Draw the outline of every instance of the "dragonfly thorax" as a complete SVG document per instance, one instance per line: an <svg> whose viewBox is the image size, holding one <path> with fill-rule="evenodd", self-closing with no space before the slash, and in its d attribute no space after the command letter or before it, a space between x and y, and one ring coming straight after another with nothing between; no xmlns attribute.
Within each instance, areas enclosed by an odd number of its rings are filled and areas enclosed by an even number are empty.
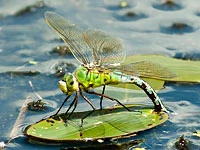
<svg viewBox="0 0 200 150"><path fill-rule="evenodd" d="M83 66L80 66L75 70L74 75L77 80L77 81L79 84L79 88L84 91L87 91L94 88L99 87L103 85L114 84L118 84L120 81L120 77L107 70L99 70L99 68L94 66L91 69Z"/></svg>
<svg viewBox="0 0 200 150"><path fill-rule="evenodd" d="M68 74L65 74L63 78L62 77L62 81L61 79L58 84L59 86L59 87L64 94L68 95L72 95L75 90L76 92L79 88L78 87L78 83L76 79L71 73L66 73Z"/></svg>

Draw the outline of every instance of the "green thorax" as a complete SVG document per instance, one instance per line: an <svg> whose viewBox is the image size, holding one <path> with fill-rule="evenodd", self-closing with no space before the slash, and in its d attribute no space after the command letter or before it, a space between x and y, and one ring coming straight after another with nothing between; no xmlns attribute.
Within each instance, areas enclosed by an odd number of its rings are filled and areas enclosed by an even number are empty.
<svg viewBox="0 0 200 150"><path fill-rule="evenodd" d="M118 84L120 81L120 76L119 76L108 70L99 70L96 68L89 69L82 66L80 66L75 70L74 75L77 80L79 83L80 88L86 90L90 88L95 88L103 85L114 84Z"/></svg>

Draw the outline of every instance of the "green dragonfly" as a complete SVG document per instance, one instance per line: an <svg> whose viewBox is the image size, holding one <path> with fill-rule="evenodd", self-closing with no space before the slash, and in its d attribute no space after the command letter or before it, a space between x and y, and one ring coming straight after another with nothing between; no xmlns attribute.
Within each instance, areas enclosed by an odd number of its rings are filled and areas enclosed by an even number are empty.
<svg viewBox="0 0 200 150"><path fill-rule="evenodd" d="M142 61L129 64L122 64L126 56L125 50L123 45L119 40L104 32L96 29L91 29L83 30L71 22L67 20L63 17L53 12L46 11L45 15L45 19L48 25L61 37L68 47L73 55L81 64L73 73L66 73L62 79L59 83L59 86L62 92L67 95L67 96L58 110L55 114L56 116L58 114L65 103L75 91L75 96L72 102L68 108L66 114L68 113L70 109L74 106L74 107L70 114L73 113L78 103L79 94L92 108L94 112L95 108L89 99L83 95L83 91L89 94L94 94L100 96L100 107L102 110L102 99L107 98L113 101L115 101L129 111L129 109L118 100L110 97L104 94L106 84L107 85L116 85L120 83L129 84L134 84L141 88L149 97L152 101L154 105L156 112L167 111L162 102L154 90L148 83L139 78L139 75L150 77L152 76L156 78L157 77L170 78L175 76L175 74L167 69L167 68L151 62L146 61ZM103 93L98 93L92 89L103 86ZM86 118L86 116L82 118L82 124L84 118Z"/></svg>

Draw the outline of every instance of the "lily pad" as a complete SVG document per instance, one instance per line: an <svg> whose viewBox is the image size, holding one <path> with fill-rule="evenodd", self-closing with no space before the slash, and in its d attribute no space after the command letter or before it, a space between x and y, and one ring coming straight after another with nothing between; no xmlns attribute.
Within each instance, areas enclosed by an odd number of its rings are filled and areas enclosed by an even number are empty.
<svg viewBox="0 0 200 150"><path fill-rule="evenodd" d="M126 111L123 107L119 106L114 107L100 110L95 110L91 115L84 119L82 127L79 126L79 123L82 117L83 117L89 113L89 111L81 112L77 112L73 113L69 120L68 119L66 123L66 115L62 114L44 119L27 127L24 132L28 138L30 142L38 143L43 144L54 144L69 143L73 142L80 143L103 142L107 140L116 139L126 138L128 137L135 136L137 132L146 130L154 127L159 125L163 123L168 119L168 115L164 112L157 113L153 110L155 109L148 106L140 105L134 105L125 105L132 111Z"/></svg>

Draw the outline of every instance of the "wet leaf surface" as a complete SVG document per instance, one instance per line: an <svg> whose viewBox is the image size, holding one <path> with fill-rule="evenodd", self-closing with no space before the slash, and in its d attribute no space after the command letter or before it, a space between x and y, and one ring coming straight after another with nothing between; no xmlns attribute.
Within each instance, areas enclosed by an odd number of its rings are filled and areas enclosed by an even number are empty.
<svg viewBox="0 0 200 150"><path fill-rule="evenodd" d="M79 126L80 120L85 115L89 112L79 112L73 113L69 120L66 120L67 115L63 114L58 115L53 117L47 118L40 121L27 127L25 131L25 135L29 138L30 141L35 142L49 144L47 143L51 142L51 144L55 143L81 142L79 143L85 142L85 143L94 141L95 142L101 139L103 141L108 139L119 138L135 136L135 133L149 129L154 127L163 123L168 119L168 115L164 112L158 113L154 112L154 110L150 108L143 106L127 105L127 107L132 110L130 112L126 111L120 106L114 108L110 108L101 110L97 110L88 117L84 119L82 128Z"/></svg>

